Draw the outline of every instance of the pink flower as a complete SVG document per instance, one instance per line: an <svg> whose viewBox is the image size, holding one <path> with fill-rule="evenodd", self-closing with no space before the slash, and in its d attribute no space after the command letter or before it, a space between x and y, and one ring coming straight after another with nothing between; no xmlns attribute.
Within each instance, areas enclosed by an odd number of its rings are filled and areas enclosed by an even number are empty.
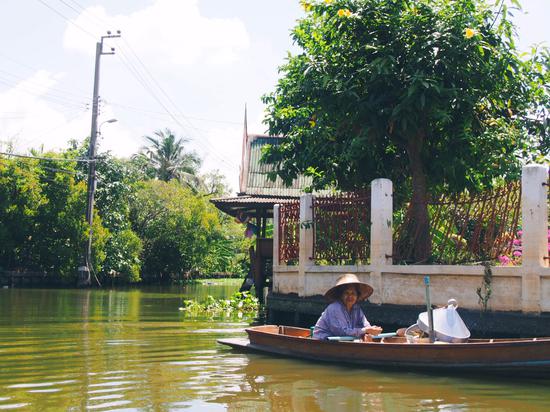
<svg viewBox="0 0 550 412"><path fill-rule="evenodd" d="M522 256L522 252L519 250L517 250L513 252L513 256L516 257L520 257Z"/></svg>
<svg viewBox="0 0 550 412"><path fill-rule="evenodd" d="M510 264L511 260L508 256L502 255L498 257L500 264L505 266Z"/></svg>
<svg viewBox="0 0 550 412"><path fill-rule="evenodd" d="M520 239L514 239L513 241L513 245L516 246L521 246L521 244L522 244Z"/></svg>
<svg viewBox="0 0 550 412"><path fill-rule="evenodd" d="M517 234L519 238L520 236L521 238L523 231L522 230L518 230Z"/></svg>

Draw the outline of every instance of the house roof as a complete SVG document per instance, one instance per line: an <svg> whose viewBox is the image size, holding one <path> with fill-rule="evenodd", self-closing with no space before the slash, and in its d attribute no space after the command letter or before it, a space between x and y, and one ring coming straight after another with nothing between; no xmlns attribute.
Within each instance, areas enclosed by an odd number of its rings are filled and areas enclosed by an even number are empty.
<svg viewBox="0 0 550 412"><path fill-rule="evenodd" d="M249 134L247 130L247 119L245 110L241 165L239 179L239 192L237 197L218 198L210 200L218 209L232 216L244 213L251 216L272 218L274 205L288 202L297 199L304 193L304 189L312 184L312 177L300 176L293 181L290 186L286 186L279 176L272 182L268 177L268 173L274 170L273 165L260 163L262 148L268 145L279 145L284 141L284 137L258 134Z"/></svg>
<svg viewBox="0 0 550 412"><path fill-rule="evenodd" d="M210 201L220 210L234 217L238 214L242 212L247 215L252 216L261 216L271 218L273 214L273 206L276 204L282 204L292 201L296 201L296 197L268 197L253 195L244 195L242 196L221 198L211 199Z"/></svg>
<svg viewBox="0 0 550 412"><path fill-rule="evenodd" d="M304 193L304 189L312 184L312 177L300 176L292 181L291 186L286 186L278 175L274 182L268 178L268 174L274 170L273 165L260 163L262 149L268 145L276 146L282 143L284 138L259 135L249 135L248 138L249 143L248 148L249 154L245 158L248 162L248 167L243 167L240 171L246 170L246 185L244 188L243 194L249 195L297 197Z"/></svg>

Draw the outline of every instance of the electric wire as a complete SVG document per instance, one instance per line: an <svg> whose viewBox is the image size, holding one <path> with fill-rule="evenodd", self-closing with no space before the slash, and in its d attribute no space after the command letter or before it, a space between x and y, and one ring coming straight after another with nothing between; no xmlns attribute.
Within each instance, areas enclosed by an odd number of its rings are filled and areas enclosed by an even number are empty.
<svg viewBox="0 0 550 412"><path fill-rule="evenodd" d="M5 152L0 151L0 155L8 157L25 158L29 159L33 159L49 161L72 162L90 163L93 162L101 161L104 159L98 158L93 159L73 158L54 158L37 156L17 154L13 153Z"/></svg>
<svg viewBox="0 0 550 412"><path fill-rule="evenodd" d="M117 107L131 111L144 114L155 114L165 116L170 116L165 112L155 111L136 107L110 101L106 101L109 105ZM242 125L242 122L223 120L211 119L199 117L191 116L185 116L190 119L212 123L222 123L227 124Z"/></svg>
<svg viewBox="0 0 550 412"><path fill-rule="evenodd" d="M29 139L20 139L29 144L34 143L45 136L49 134L66 126L79 117L84 114L90 110L87 108L74 113L74 111L70 112L75 114L74 116L70 116L65 120L61 123L42 133Z"/></svg>
<svg viewBox="0 0 550 412"><path fill-rule="evenodd" d="M73 96L79 99L78 101L83 98L89 100L88 94L86 93L79 94L69 91L57 88L58 87L48 87L49 93L54 94L60 95L60 97L69 100L76 101L71 97L67 97L63 95ZM12 78L18 81L24 82L30 84L31 86L35 86L41 88L45 88L41 82L34 81L17 74L14 74L4 70L0 69L0 73L5 76L3 77Z"/></svg>
<svg viewBox="0 0 550 412"><path fill-rule="evenodd" d="M164 103L160 101L148 82L127 56L125 56L126 62L124 64L127 68L144 88L161 106L174 121L189 133L187 129ZM174 102L150 72L126 39L122 38L123 41L153 83L166 99L176 110L179 114L188 124L191 128L200 133L203 132L194 126L189 120L187 116L183 115ZM223 163L232 169L237 165L233 162L229 161L217 153L217 149L209 142L207 138L203 140L195 140L196 143ZM71 6L64 0L58 0L74 11L89 15L102 24L106 23L74 0L70 0L78 9L78 10ZM120 53L124 55L124 51L119 48Z"/></svg>
<svg viewBox="0 0 550 412"><path fill-rule="evenodd" d="M20 87L16 90L20 90L25 93L37 98L49 101L60 106L68 107L73 108L80 108L85 107L90 103L72 101L58 96L52 95L48 93L40 93L35 90L31 88L25 87ZM13 87L17 85L13 81L7 80L0 76L0 83L10 87Z"/></svg>
<svg viewBox="0 0 550 412"><path fill-rule="evenodd" d="M48 4L43 0L36 0L38 1L57 15L68 22L81 31L96 40L96 36L90 32L74 22L62 13L60 12L56 9Z"/></svg>
<svg viewBox="0 0 550 412"><path fill-rule="evenodd" d="M173 121L189 133L188 127L183 124L172 112L167 106L156 94L149 83L130 60L126 55L126 62L124 64L132 74L144 88L161 106L167 113ZM228 160L217 153L217 149L209 143L208 139L205 138L204 141L195 138L195 142L204 149L208 153L212 155L223 164L225 164L228 169L232 171L236 165L234 162ZM177 106L170 97L156 80L138 56L133 50L129 43L123 38L125 44L146 73L168 101L177 109ZM42 0L37 0L53 12L91 37L95 38L95 36L87 30L72 21L60 11L49 5ZM179 110L177 110L181 116L191 128L200 133L200 130L195 127ZM87 11L82 6L75 1L71 1L86 13ZM67 2L62 1L62 3L68 6ZM74 11L76 11L73 7L69 7Z"/></svg>
<svg viewBox="0 0 550 412"><path fill-rule="evenodd" d="M128 57L124 51L119 48L119 54L123 63L136 79L142 86L157 102L166 112L167 114L172 120L189 133L186 126L184 126L174 114L167 106L157 95L151 87L148 81L143 76L131 61L129 61ZM235 165L230 164L221 157L216 154L215 150L211 153L215 154L218 160L226 164L225 171L233 171L233 166ZM200 144L200 141L194 140ZM204 145L201 145L205 150Z"/></svg>
<svg viewBox="0 0 550 412"><path fill-rule="evenodd" d="M173 121L185 130L188 134L193 135L189 131L188 127L183 124L178 118L156 94L152 89L146 79L140 74L138 74L139 80L138 81L161 106L167 113ZM234 163L229 161L217 153L217 149L210 144L206 138L204 141L198 139L193 140L208 153L214 156L217 160L225 165L224 169L227 171L233 171L236 166ZM149 75L157 86L163 93L168 101L179 111L177 107L167 94L144 66L141 61L141 64L145 71L149 73ZM201 132L200 130L193 126L186 117L180 112L179 112L180 116L187 121L195 131ZM130 71L133 73L138 71L132 63L133 70ZM124 55L127 60L129 59L123 51L119 54ZM140 61L139 57L134 53L133 53L137 60Z"/></svg>

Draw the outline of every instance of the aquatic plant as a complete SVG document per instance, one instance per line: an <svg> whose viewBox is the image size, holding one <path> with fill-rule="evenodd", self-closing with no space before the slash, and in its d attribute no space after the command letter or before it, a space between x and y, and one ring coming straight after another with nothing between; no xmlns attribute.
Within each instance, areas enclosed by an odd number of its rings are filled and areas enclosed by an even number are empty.
<svg viewBox="0 0 550 412"><path fill-rule="evenodd" d="M236 292L228 299L217 299L209 295L203 303L199 302L193 299L183 299L183 306L179 308L180 310L193 315L206 314L213 316L236 316L238 317L256 315L260 306L257 298L248 292Z"/></svg>

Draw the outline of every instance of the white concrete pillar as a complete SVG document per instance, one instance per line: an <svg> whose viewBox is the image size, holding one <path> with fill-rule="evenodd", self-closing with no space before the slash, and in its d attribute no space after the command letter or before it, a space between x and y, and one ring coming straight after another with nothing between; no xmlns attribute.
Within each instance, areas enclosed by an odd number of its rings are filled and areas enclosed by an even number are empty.
<svg viewBox="0 0 550 412"><path fill-rule="evenodd" d="M374 290L373 295L369 298L370 302L377 304L383 304L383 293L382 270L383 266L392 264L393 236L392 226L393 210L393 193L392 180L382 178L371 181L371 217L370 252L370 263L372 270L370 274L370 283Z"/></svg>
<svg viewBox="0 0 550 412"><path fill-rule="evenodd" d="M279 229L280 215L279 217L280 209L280 204L275 204L273 208L273 263L273 267L281 265L279 254ZM273 272L274 277L276 272Z"/></svg>
<svg viewBox="0 0 550 412"><path fill-rule="evenodd" d="M548 254L548 210L547 199L548 167L541 165L528 165L523 167L522 172L522 272L522 312L540 312L541 287L540 268L548 266L548 262L545 258Z"/></svg>
<svg viewBox="0 0 550 412"><path fill-rule="evenodd" d="M544 257L548 256L548 207L547 203L548 179L548 166L540 165L528 165L523 167L522 174L522 265L527 266L548 266L548 262Z"/></svg>
<svg viewBox="0 0 550 412"><path fill-rule="evenodd" d="M392 261L393 239L392 223L393 211L393 192L392 181L388 179L382 178L371 181L371 223L370 246L370 255L371 265L377 266L382 265L391 265Z"/></svg>
<svg viewBox="0 0 550 412"><path fill-rule="evenodd" d="M300 197L300 217L299 222L300 226L299 231L299 263L298 296L306 296L306 283L305 274L308 267L312 264L314 235L313 214L313 196L310 194L305 194Z"/></svg>

